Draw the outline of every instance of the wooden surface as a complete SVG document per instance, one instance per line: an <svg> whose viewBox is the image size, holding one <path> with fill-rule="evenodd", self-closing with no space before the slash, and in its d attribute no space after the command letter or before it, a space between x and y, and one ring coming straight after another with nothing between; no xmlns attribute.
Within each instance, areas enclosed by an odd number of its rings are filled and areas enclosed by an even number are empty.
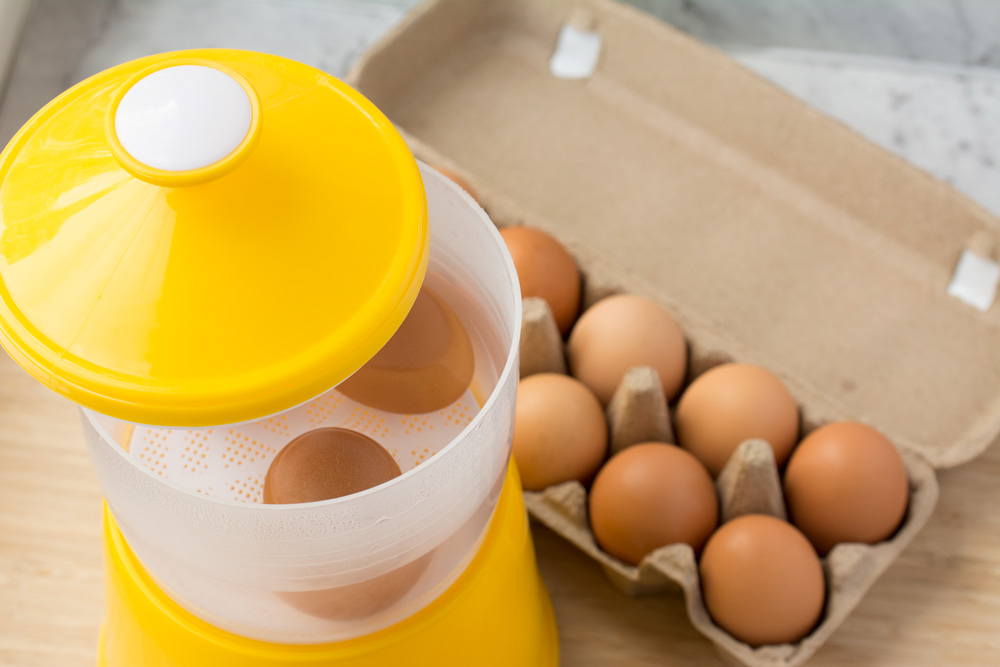
<svg viewBox="0 0 1000 667"><path fill-rule="evenodd" d="M0 665L65 667L93 664L102 603L102 578L99 533L101 500L73 407L35 383L0 352ZM876 585L850 619L812 661L812 665L1000 665L1000 449L996 446L975 462L941 474L941 500L934 518L905 554ZM553 596L560 628L564 665L702 665L719 663L710 644L689 626L679 596L631 600L613 590L595 565L545 528L533 528L541 569Z"/></svg>

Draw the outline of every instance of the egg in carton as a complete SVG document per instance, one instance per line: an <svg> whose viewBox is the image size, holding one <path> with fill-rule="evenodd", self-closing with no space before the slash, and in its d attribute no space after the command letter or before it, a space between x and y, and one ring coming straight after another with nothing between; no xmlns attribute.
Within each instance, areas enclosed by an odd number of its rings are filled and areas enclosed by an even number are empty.
<svg viewBox="0 0 1000 667"><path fill-rule="evenodd" d="M738 640L714 623L703 601L695 551L687 544L666 545L647 555L636 567L607 554L597 545L587 516L587 489L578 481L565 482L538 492L524 492L530 515L575 545L602 567L612 584L624 594L634 597L683 591L690 623L713 642L725 661L742 665L794 667L807 661L846 618L868 590L929 520L939 492L934 471L927 463L903 450L902 455L909 481L909 498L905 519L890 539L874 545L846 543L837 545L821 560L826 584L825 608L817 626L798 643L753 647ZM746 514L764 514L787 520L780 474L770 445L762 440L749 440L738 446L715 481L722 523ZM632 445L652 441L675 444L669 406L656 371L647 367L632 368L620 382L607 408L611 456ZM521 377L543 372L567 373L564 346L553 316L545 300L529 297L524 300L521 339ZM689 359L686 385L710 368L733 360L732 355L708 345L688 340ZM585 307L619 291L590 277L584 292ZM802 437L823 423L806 412L802 416Z"/></svg>

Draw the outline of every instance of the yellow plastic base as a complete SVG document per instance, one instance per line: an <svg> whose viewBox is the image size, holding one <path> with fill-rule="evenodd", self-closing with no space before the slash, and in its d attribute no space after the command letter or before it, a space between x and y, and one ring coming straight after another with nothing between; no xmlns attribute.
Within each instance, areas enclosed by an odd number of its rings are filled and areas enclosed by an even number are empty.
<svg viewBox="0 0 1000 667"><path fill-rule="evenodd" d="M281 665L344 667L416 666L553 667L558 664L558 635L550 600L538 573L518 476L512 463L492 523L478 554L460 578L427 608L397 624L367 636L325 645L279 645L246 639L215 628L182 609L153 583L124 541L109 512L105 511L106 598L107 614L100 641L98 667L273 667Z"/></svg>

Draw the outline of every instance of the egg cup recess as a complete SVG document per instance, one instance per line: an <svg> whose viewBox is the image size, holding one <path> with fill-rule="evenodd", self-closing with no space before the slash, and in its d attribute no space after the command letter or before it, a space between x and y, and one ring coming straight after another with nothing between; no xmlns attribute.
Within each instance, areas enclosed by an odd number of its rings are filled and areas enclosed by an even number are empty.
<svg viewBox="0 0 1000 667"><path fill-rule="evenodd" d="M713 621L703 599L696 554L688 544L673 544L656 549L634 566L615 558L597 546L588 518L588 489L578 481L563 482L538 492L524 492L530 515L578 547L601 566L611 583L624 594L635 597L683 591L690 620L697 630L711 640L722 655L745 665L800 665L810 658L851 612L871 586L927 523L939 492L933 468L916 455L901 450L909 485L908 505L902 522L889 540L874 544L839 543L821 560L826 586L826 599L820 620L808 635L796 643L753 647L736 639ZM720 524L747 514L767 514L782 520L788 520L782 486L782 475L769 443L754 438L739 445L714 481L719 498ZM655 441L676 444L670 407L655 369L637 366L624 375L608 404L609 456L641 442ZM521 342L521 377L544 372L567 373L563 340L549 307L542 299L528 298L523 303ZM688 368L684 386L712 368L733 360L733 356L710 341L701 342L688 339ZM584 273L583 312L600 299L623 290L591 271ZM802 439L829 419L818 418L800 404Z"/></svg>

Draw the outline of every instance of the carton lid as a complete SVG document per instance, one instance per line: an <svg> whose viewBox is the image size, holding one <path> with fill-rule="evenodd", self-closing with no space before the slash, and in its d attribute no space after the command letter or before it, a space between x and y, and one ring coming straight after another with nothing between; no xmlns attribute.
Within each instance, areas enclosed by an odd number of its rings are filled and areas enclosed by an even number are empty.
<svg viewBox="0 0 1000 667"><path fill-rule="evenodd" d="M428 255L428 226L423 186L415 160L388 120L365 98L341 82L309 66L274 56L235 50L198 50L158 55L116 66L70 89L37 113L0 154L0 343L22 367L46 385L83 406L127 421L166 426L208 426L256 419L297 405L340 383L376 353L403 321L423 281Z"/></svg>
<svg viewBox="0 0 1000 667"><path fill-rule="evenodd" d="M456 167L476 188L483 204L499 224L528 224L547 230L565 242L583 266L591 295L599 282L656 298L677 315L698 358L729 358L762 365L786 380L802 408L807 425L845 417L868 422L937 467L959 464L984 450L1000 431L1000 307L995 302L984 312L948 293L952 275L965 249L996 263L1000 221L952 190L774 87L725 56L628 7L605 1L492 3L440 0L426 3L359 63L349 79L386 111L422 160ZM560 78L549 68L562 28L570 22L600 35L601 47L594 73L578 81Z"/></svg>

